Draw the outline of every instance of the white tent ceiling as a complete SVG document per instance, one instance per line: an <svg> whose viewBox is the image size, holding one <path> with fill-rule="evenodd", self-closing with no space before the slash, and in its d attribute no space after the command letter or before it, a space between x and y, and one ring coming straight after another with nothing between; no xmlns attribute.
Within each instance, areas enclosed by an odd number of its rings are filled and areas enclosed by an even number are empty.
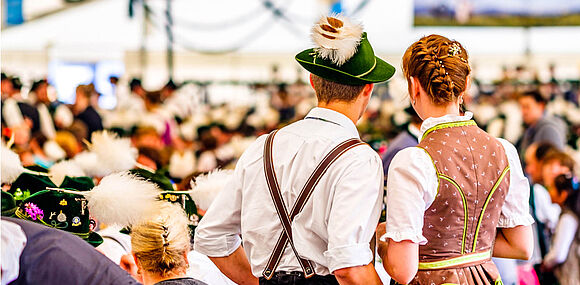
<svg viewBox="0 0 580 285"><path fill-rule="evenodd" d="M310 25L327 9L322 1L302 0L282 0L272 1L290 20L275 18L271 10L264 7L263 0L214 0L210 1L192 0L172 0L173 9L175 50L205 51L238 49L239 53L293 53L311 45L308 37ZM116 57L128 50L137 50L141 47L142 31L142 10L137 6L135 18L128 18L128 1L116 0L98 0L14 27L2 30L1 50L49 50L57 56L86 57L90 55L96 57ZM473 54L518 54L523 52L528 41L532 52L578 54L580 49L580 27L558 28L533 28L527 33L521 28L443 28L439 27L417 28L412 27L412 1L370 0L355 16L363 22L376 51L382 54L401 54L408 44L422 35L433 33L440 33L462 41ZM153 12L146 43L148 50L161 51L166 48L165 25L165 0L148 0ZM355 10L362 0L343 0L343 7L347 12Z"/></svg>

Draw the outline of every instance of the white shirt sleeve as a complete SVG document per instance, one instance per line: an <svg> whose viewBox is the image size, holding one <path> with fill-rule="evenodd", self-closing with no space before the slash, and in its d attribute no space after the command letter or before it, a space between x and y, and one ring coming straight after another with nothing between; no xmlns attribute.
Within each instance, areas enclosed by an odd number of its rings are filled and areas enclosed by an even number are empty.
<svg viewBox="0 0 580 285"><path fill-rule="evenodd" d="M578 229L578 220L573 214L569 213L564 213L561 217L558 223L552 245L549 252L547 254L544 259L544 263L547 267L552 268L557 265L563 263L567 259L571 245L574 239Z"/></svg>
<svg viewBox="0 0 580 285"><path fill-rule="evenodd" d="M328 223L328 247L324 254L328 262L329 271L332 272L338 269L369 264L373 258L369 245L380 216L383 192L383 176L382 161L376 153L372 153L372 156L367 159L359 159L349 164L341 174L332 195L332 207L327 217Z"/></svg>
<svg viewBox="0 0 580 285"><path fill-rule="evenodd" d="M561 209L559 205L551 202L551 199L547 190L542 185L538 184L533 185L534 196L534 200L536 212L537 219L544 224L552 231L554 230L558 222L561 213Z"/></svg>
<svg viewBox="0 0 580 285"><path fill-rule="evenodd" d="M533 224L534 221L530 214L529 205L530 186L528 179L524 176L517 151L513 145L504 139L498 139L503 145L508 161L510 168L510 185L501 213L497 228L511 228L522 225L527 226Z"/></svg>
<svg viewBox="0 0 580 285"><path fill-rule="evenodd" d="M241 240L240 236L241 230L241 209L244 166L242 167L243 163L238 163L234 171L233 177L226 185L213 202L201 220L195 232L194 243L194 249L199 252L210 257L223 257L231 255L241 244Z"/></svg>
<svg viewBox="0 0 580 285"><path fill-rule="evenodd" d="M427 239L422 234L424 217L424 213L430 206L434 200L437 192L438 182L436 170L430 157L423 149L416 147L411 147L402 150L395 155L389 168L387 183L386 210L386 233L381 238L381 240L392 239L397 242L404 240L408 240L422 245L427 243Z"/></svg>
<svg viewBox="0 0 580 285"><path fill-rule="evenodd" d="M21 125L24 121L24 119L20 110L18 106L18 102L12 98L8 98L3 102L2 111L2 115L8 127L15 127Z"/></svg>

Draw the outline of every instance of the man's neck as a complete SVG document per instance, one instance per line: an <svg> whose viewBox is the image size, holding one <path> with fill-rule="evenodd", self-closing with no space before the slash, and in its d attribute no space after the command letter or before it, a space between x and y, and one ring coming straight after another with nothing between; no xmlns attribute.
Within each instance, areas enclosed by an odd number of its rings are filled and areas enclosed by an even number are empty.
<svg viewBox="0 0 580 285"><path fill-rule="evenodd" d="M352 102L339 101L335 100L327 103L321 102L318 103L318 107L323 108L329 109L341 113L347 117L356 125L361 115L359 109L357 105L356 101Z"/></svg>
<svg viewBox="0 0 580 285"><path fill-rule="evenodd" d="M529 123L529 127L535 127L540 121L544 116L544 113L541 114L543 115L539 117L530 124Z"/></svg>

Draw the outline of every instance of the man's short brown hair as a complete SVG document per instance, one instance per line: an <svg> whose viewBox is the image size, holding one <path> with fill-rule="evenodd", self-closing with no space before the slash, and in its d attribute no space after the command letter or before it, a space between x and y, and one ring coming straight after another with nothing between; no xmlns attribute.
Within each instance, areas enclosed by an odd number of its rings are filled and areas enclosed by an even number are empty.
<svg viewBox="0 0 580 285"><path fill-rule="evenodd" d="M313 86L315 90L318 101L322 103L328 103L335 100L341 101L350 102L354 101L362 91L366 85L349 85L333 82L312 74L312 80Z"/></svg>

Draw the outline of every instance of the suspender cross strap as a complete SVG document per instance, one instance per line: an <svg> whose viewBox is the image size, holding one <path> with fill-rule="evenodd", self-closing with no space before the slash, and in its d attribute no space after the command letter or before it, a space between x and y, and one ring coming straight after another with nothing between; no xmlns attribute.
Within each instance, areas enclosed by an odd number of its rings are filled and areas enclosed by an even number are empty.
<svg viewBox="0 0 580 285"><path fill-rule="evenodd" d="M313 276L315 272L311 262L300 257L294 245L292 237L291 223L295 216L301 211L311 195L313 190L332 163L338 159L344 153L354 147L365 144L365 143L358 139L350 139L343 142L330 151L317 166L314 171L310 176L301 191L289 215L284 202L274 169L272 158L272 150L274 137L277 131L274 131L268 135L264 148L264 164L265 174L270 193L276 209L277 213L282 225L283 230L270 257L263 274L266 279L270 280L273 276L288 243L290 243L292 250L297 258L306 278Z"/></svg>

